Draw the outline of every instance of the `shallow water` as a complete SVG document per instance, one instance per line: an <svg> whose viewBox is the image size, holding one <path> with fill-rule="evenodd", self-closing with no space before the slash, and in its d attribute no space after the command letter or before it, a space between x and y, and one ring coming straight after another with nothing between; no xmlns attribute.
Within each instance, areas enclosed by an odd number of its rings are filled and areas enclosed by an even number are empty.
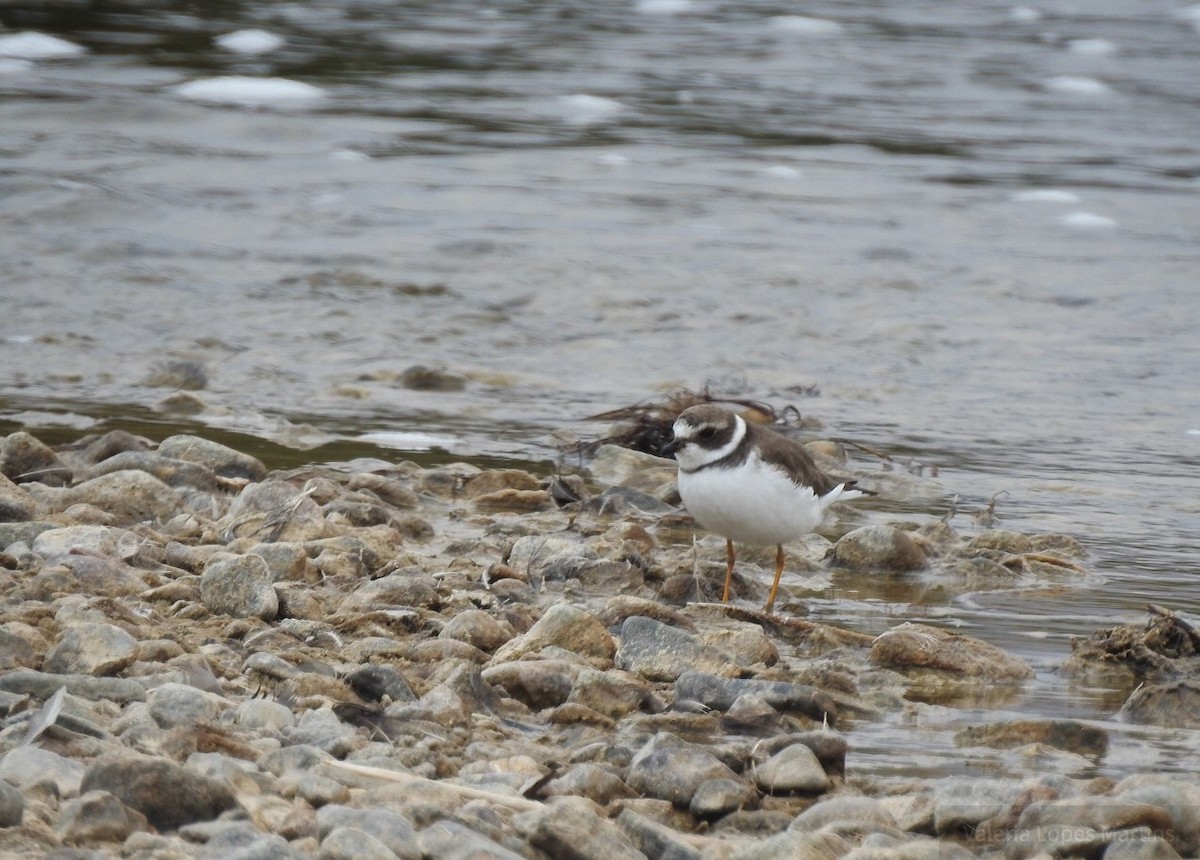
<svg viewBox="0 0 1200 860"><path fill-rule="evenodd" d="M956 499L962 528L994 498L1000 527L1073 533L1087 544L1097 578L1055 591L992 593L945 599L908 583L838 582L810 603L811 616L876 632L905 617L954 625L1024 655L1040 669L1015 711L1104 719L1114 712L1112 692L1071 689L1055 674L1073 636L1142 617L1146 601L1197 614L1200 315L1200 9L1175 4L833 3L807 6L802 19L790 3L518 3L214 5L202 18L192 6L0 7L0 380L0 432L25 426L49 439L123 425L158 436L197 425L260 443L272 463L369 455L503 458L550 465L554 429L594 438L606 429L584 417L685 386L794 405L835 435L936 473L940 491L867 505L869 517L940 518ZM158 406L172 390L143 383L168 360L199 361L207 370L203 413L183 420ZM321 97L224 81L225 105L192 99L178 85L219 76L278 77L322 88ZM80 56L37 60L2 39L18 30L52 34L88 50ZM396 383L398 372L421 363L466 376L461 392L413 391ZM278 51L248 56L217 47L216 36L259 27L285 39Z"/></svg>

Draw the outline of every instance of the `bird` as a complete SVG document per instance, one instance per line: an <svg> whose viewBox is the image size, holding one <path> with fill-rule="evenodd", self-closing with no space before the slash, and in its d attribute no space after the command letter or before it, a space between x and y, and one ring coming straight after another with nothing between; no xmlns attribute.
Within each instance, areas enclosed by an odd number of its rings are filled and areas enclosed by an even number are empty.
<svg viewBox="0 0 1200 860"><path fill-rule="evenodd" d="M802 444L717 405L706 403L685 408L673 423L673 438L663 449L664 455L674 455L678 466L677 486L685 508L703 527L725 537L727 569L722 602L728 604L736 556L733 542L762 546L776 545L776 568L764 612L772 613L785 560L784 543L806 536L818 526L826 509L834 502L875 494L857 486L857 482L833 477L823 472Z"/></svg>

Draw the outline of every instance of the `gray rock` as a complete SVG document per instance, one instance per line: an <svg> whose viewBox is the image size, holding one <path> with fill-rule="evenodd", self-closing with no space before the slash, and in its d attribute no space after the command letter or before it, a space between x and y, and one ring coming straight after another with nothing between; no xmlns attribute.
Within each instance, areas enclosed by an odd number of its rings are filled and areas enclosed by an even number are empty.
<svg viewBox="0 0 1200 860"><path fill-rule="evenodd" d="M510 550L506 562L510 567L534 577L545 579L568 579L574 576L580 568L599 559L595 551L577 540L543 535L526 535L517 539Z"/></svg>
<svg viewBox="0 0 1200 860"><path fill-rule="evenodd" d="M620 647L616 656L616 663L619 667L641 675L651 681L671 681L690 670L729 676L739 675L741 666L729 652L706 644L693 634L644 616L631 616L624 621L621 628Z"/></svg>
<svg viewBox="0 0 1200 860"><path fill-rule="evenodd" d="M303 545L296 543L284 543L277 542L255 544L246 553L261 557L267 565L272 581L276 582L287 581L307 581L315 570Z"/></svg>
<svg viewBox="0 0 1200 860"><path fill-rule="evenodd" d="M127 806L138 811L159 830L175 829L191 822L209 820L238 805L230 785L164 759L123 755L101 757L89 767L82 780L81 791L106 790Z"/></svg>
<svg viewBox="0 0 1200 860"><path fill-rule="evenodd" d="M74 504L89 504L113 516L117 521L133 523L152 521L165 521L175 515L180 509L180 498L175 490L146 472L131 470L123 470L93 478L62 492L59 503L64 510Z"/></svg>
<svg viewBox="0 0 1200 860"><path fill-rule="evenodd" d="M246 699L239 704L237 710L237 723L245 728L262 733L278 732L294 725L295 718L291 709L277 702L264 699Z"/></svg>
<svg viewBox="0 0 1200 860"><path fill-rule="evenodd" d="M681 674L674 685L676 702L685 701L697 702L711 709L728 710L740 695L749 694L757 696L779 711L799 713L817 720L825 720L831 725L837 720L837 706L829 695L811 686L782 682L720 677L699 671L688 671Z"/></svg>
<svg viewBox="0 0 1200 860"><path fill-rule="evenodd" d="M1101 757L1108 751L1108 732L1101 728L1070 720L1031 719L992 723L964 728L955 734L955 743L960 746L988 746L1004 749L1035 743L1040 743L1081 755Z"/></svg>
<svg viewBox="0 0 1200 860"><path fill-rule="evenodd" d="M471 609L460 612L451 619L438 634L440 639L453 639L465 642L485 652L492 652L514 637L515 632L510 624L498 620L484 610Z"/></svg>
<svg viewBox="0 0 1200 860"><path fill-rule="evenodd" d="M616 670L602 671L586 668L576 677L567 702L583 705L598 713L615 718L640 710L659 712L663 709L663 705L654 694L650 686L631 674Z"/></svg>
<svg viewBox="0 0 1200 860"><path fill-rule="evenodd" d="M772 755L789 745L797 743L807 746L816 756L825 772L830 775L845 775L845 762L848 745L845 736L835 731L827 729L816 730L780 735L766 740L760 744L760 749L768 755Z"/></svg>
<svg viewBox="0 0 1200 860"><path fill-rule="evenodd" d="M1156 806L1166 811L1171 817L1171 839L1178 850L1189 857L1200 853L1200 787L1192 781L1153 773L1147 773L1126 777L1113 790L1112 794L1119 800Z"/></svg>
<svg viewBox="0 0 1200 860"><path fill-rule="evenodd" d="M147 698L150 714L160 727L169 728L180 726L188 727L206 723L213 723L222 711L231 707L231 703L220 696L183 683L166 683L149 691Z"/></svg>
<svg viewBox="0 0 1200 860"><path fill-rule="evenodd" d="M120 671L134 662L138 654L138 641L123 629L114 625L102 623L83 623L72 626L66 630L60 640L47 653L44 665L45 671L61 674L110 675Z"/></svg>
<svg viewBox="0 0 1200 860"><path fill-rule="evenodd" d="M773 794L820 793L828 789L831 784L815 754L804 744L794 744L786 747L755 768L754 773L755 782L763 791Z"/></svg>
<svg viewBox="0 0 1200 860"><path fill-rule="evenodd" d="M706 780L697 786L688 807L690 813L701 819L710 819L722 817L735 811L758 805L758 794L753 787L739 779L718 778Z"/></svg>
<svg viewBox="0 0 1200 860"><path fill-rule="evenodd" d="M267 620L273 619L278 612L279 604L270 571L262 557L254 555L244 555L231 558L220 558L211 560L200 579L201 599L207 609L212 612L240 617L257 617Z"/></svg>
<svg viewBox="0 0 1200 860"><path fill-rule="evenodd" d="M592 763L582 763L573 766L560 776L548 782L541 791L545 797L560 796L575 796L584 797L603 806L615 800L637 797L637 793L630 788L613 768L604 765Z"/></svg>
<svg viewBox="0 0 1200 860"><path fill-rule="evenodd" d="M176 435L163 440L158 447L158 453L162 456L186 461L203 466L220 476L228 478L241 478L259 482L266 477L267 470L262 462L251 456L215 442L192 435Z"/></svg>
<svg viewBox="0 0 1200 860"><path fill-rule="evenodd" d="M140 384L148 387L173 388L191 391L204 389L208 383L208 373L206 365L202 361L187 359L172 359L161 362L147 376L141 380Z"/></svg>
<svg viewBox="0 0 1200 860"><path fill-rule="evenodd" d="M861 527L845 534L834 546L830 560L834 566L855 570L877 570L902 572L922 569L927 566L927 558L924 550L908 533L891 525L878 524Z"/></svg>
<svg viewBox="0 0 1200 860"><path fill-rule="evenodd" d="M0 676L0 690L30 695L43 700L48 698L64 685L71 695L92 700L108 699L121 704L136 701L145 701L146 689L134 680L122 678L99 678L82 675L65 675L28 670L9 672Z"/></svg>
<svg viewBox="0 0 1200 860"><path fill-rule="evenodd" d="M657 860L699 860L702 856L700 851L684 842L680 834L629 809L624 809L617 819L617 823L631 840L635 847L648 857Z"/></svg>
<svg viewBox="0 0 1200 860"><path fill-rule="evenodd" d="M669 801L678 807L687 808L700 785L709 780L738 780L738 775L704 747L684 741L669 733L661 732L652 737L636 754L630 764L626 780L629 787L643 795Z"/></svg>
<svg viewBox="0 0 1200 860"><path fill-rule="evenodd" d="M787 830L767 838L753 841L750 845L735 851L729 855L729 860L795 860L800 857L804 860L837 860L849 854L852 847L850 843L840 836L830 833L809 833L792 830Z"/></svg>
<svg viewBox="0 0 1200 860"><path fill-rule="evenodd" d="M557 860L646 860L646 855L637 849L618 826L598 815L593 804L581 798L562 797L553 799L542 808L521 814L514 819L514 823L533 845Z"/></svg>
<svg viewBox="0 0 1200 860"><path fill-rule="evenodd" d="M133 532L123 529L99 525L76 525L49 529L38 534L31 545L33 551L47 560L56 560L74 553L84 553L116 558L128 558L135 554L144 539Z"/></svg>
<svg viewBox="0 0 1200 860"><path fill-rule="evenodd" d="M0 445L0 474L16 483L31 482L35 481L48 486L64 486L71 480L71 471L64 465L51 448L27 432L19 431L4 438Z"/></svg>
<svg viewBox="0 0 1200 860"><path fill-rule="evenodd" d="M107 597L119 597L139 594L147 589L141 573L116 560L88 555L70 555L60 557L55 565L44 568L37 573L26 592L26 596L31 599L50 600L63 593L92 595L101 593Z"/></svg>
<svg viewBox="0 0 1200 860"><path fill-rule="evenodd" d="M973 832L980 824L1003 814L1011 807L1022 787L1016 780L972 778L956 778L941 781L936 785L934 793L933 828L938 835L954 835L966 832Z"/></svg>
<svg viewBox="0 0 1200 860"><path fill-rule="evenodd" d="M171 487L187 487L208 491L218 490L218 482L212 471L194 463L149 452L139 452L129 451L117 454L92 467L87 473L88 478L96 477L122 470L133 470L144 471Z"/></svg>
<svg viewBox="0 0 1200 860"><path fill-rule="evenodd" d="M248 486L234 499L227 514L216 523L224 539L243 538L265 543L290 542L303 542L328 537L328 528L322 511L314 500L288 482L279 480L264 480Z"/></svg>
<svg viewBox="0 0 1200 860"><path fill-rule="evenodd" d="M0 522L24 522L33 518L37 509L37 502L31 495L0 473Z"/></svg>
<svg viewBox="0 0 1200 860"><path fill-rule="evenodd" d="M1200 683L1189 680L1179 680L1170 682L1140 686L1131 694L1121 709L1120 716L1129 722L1175 728L1200 728Z"/></svg>
<svg viewBox="0 0 1200 860"><path fill-rule="evenodd" d="M922 624L904 623L878 636L872 645L869 657L872 664L886 668L934 670L964 681L977 683L1006 680L1024 680L1034 677L1033 669L1022 659L981 640Z"/></svg>
<svg viewBox="0 0 1200 860"><path fill-rule="evenodd" d="M33 647L24 637L0 628L0 672L20 667L29 668L35 661L35 653Z"/></svg>
<svg viewBox="0 0 1200 860"><path fill-rule="evenodd" d="M357 669L347 677L347 682L356 693L367 701L380 701L386 698L392 702L416 702L416 697L403 674L391 666L380 664L368 664Z"/></svg>
<svg viewBox="0 0 1200 860"><path fill-rule="evenodd" d="M506 848L458 822L451 820L441 820L430 825L418 834L418 846L423 857L441 860L525 860L524 856Z"/></svg>
<svg viewBox="0 0 1200 860"><path fill-rule="evenodd" d="M589 466L589 470L599 483L604 484L627 486L665 501L674 490L677 474L677 466L674 461L611 444L604 444L597 450Z"/></svg>
<svg viewBox="0 0 1200 860"><path fill-rule="evenodd" d="M333 830L322 840L318 856L318 860L397 860L397 855L386 847L380 840L359 829L347 827L340 827Z"/></svg>
<svg viewBox="0 0 1200 860"><path fill-rule="evenodd" d="M796 817L790 827L804 831L815 831L824 828L837 828L848 824L860 829L866 828L870 829L879 828L890 830L900 829L893 815L885 809L878 800L868 797L840 795L822 799Z"/></svg>
<svg viewBox="0 0 1200 860"><path fill-rule="evenodd" d="M410 820L397 812L375 808L361 809L336 804L324 806L317 810L316 819L318 834L323 843L336 830L355 830L369 834L389 851L402 860L420 860L422 855L417 843L415 830Z"/></svg>
<svg viewBox="0 0 1200 860"><path fill-rule="evenodd" d="M1162 837L1152 833L1148 829L1138 828L1131 831L1123 831L1118 839L1109 842L1103 853L1103 860L1175 860L1181 856L1169 842Z"/></svg>
<svg viewBox="0 0 1200 860"><path fill-rule="evenodd" d="M21 824L24 811L24 797L21 791L6 779L0 777L0 828L15 827Z"/></svg>
<svg viewBox="0 0 1200 860"><path fill-rule="evenodd" d="M6 780L21 789L43 782L52 782L61 796L71 796L78 794L85 771L85 767L74 760L36 746L19 746L4 754L0 761L0 780Z"/></svg>
<svg viewBox="0 0 1200 860"><path fill-rule="evenodd" d="M607 663L612 660L616 647L610 634L594 616L583 610L570 604L560 602L549 607L538 621L524 634L506 643L496 653L490 665L495 665L552 647L561 648L596 662Z"/></svg>
<svg viewBox="0 0 1200 860"><path fill-rule="evenodd" d="M122 842L135 830L144 827L144 820L140 821L115 797L106 791L96 790L87 792L65 804L56 825L56 830L67 844L76 845L97 842Z"/></svg>
<svg viewBox="0 0 1200 860"><path fill-rule="evenodd" d="M576 680L585 668L576 663L563 660L518 660L493 666L483 670L482 677L488 684L502 689L510 696L536 710L559 705L566 701L573 691Z"/></svg>
<svg viewBox="0 0 1200 860"><path fill-rule="evenodd" d="M321 749L307 744L296 744L266 753L258 759L258 766L266 772L279 776L296 772L305 772L313 770L323 764L333 760L333 756Z"/></svg>

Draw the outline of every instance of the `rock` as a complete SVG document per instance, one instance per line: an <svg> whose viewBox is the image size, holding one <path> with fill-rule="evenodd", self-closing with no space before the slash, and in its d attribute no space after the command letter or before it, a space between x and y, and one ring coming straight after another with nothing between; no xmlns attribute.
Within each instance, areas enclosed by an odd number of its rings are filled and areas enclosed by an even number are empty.
<svg viewBox="0 0 1200 860"><path fill-rule="evenodd" d="M820 793L828 789L831 784L815 754L804 744L793 744L780 751L754 769L754 779L759 788L770 794L809 793Z"/></svg>
<svg viewBox="0 0 1200 860"><path fill-rule="evenodd" d="M551 536L527 535L517 539L509 550L505 563L510 567L524 574L551 580L566 580L575 578L579 571L588 564L599 560L597 553L591 548L576 540Z"/></svg>
<svg viewBox="0 0 1200 860"><path fill-rule="evenodd" d="M37 509L37 502L31 495L3 475L0 475L0 522L22 522L32 519Z"/></svg>
<svg viewBox="0 0 1200 860"><path fill-rule="evenodd" d="M550 647L560 648L601 664L610 664L617 649L610 634L593 615L568 603L560 602L549 607L538 621L524 634L508 642L497 651L492 661L494 665L535 653Z"/></svg>
<svg viewBox="0 0 1200 860"><path fill-rule="evenodd" d="M229 708L231 704L221 696L182 683L166 683L150 691L147 697L150 715L160 727L169 728L215 722L221 712Z"/></svg>
<svg viewBox="0 0 1200 860"><path fill-rule="evenodd" d="M626 782L633 790L647 796L669 801L677 807L687 808L700 785L709 780L738 780L738 775L705 748L682 740L668 732L660 732L652 737L636 754L630 764Z"/></svg>
<svg viewBox="0 0 1200 860"><path fill-rule="evenodd" d="M475 831L456 821L446 819L431 824L418 834L418 846L422 856L439 860L525 860L524 856L508 849Z"/></svg>
<svg viewBox="0 0 1200 860"><path fill-rule="evenodd" d="M984 532L970 539L963 549L964 554L970 554L985 550L1017 555L1032 552L1034 548L1032 539L1028 536L1017 532L1000 529L992 529Z"/></svg>
<svg viewBox="0 0 1200 860"><path fill-rule="evenodd" d="M673 461L612 444L604 444L597 450L589 467L591 474L600 484L623 485L663 500L674 491L677 474L677 466Z"/></svg>
<svg viewBox="0 0 1200 860"><path fill-rule="evenodd" d="M240 478L255 482L263 480L267 474L267 468L258 459L218 443L200 437L189 435L175 435L163 440L158 447L158 455L197 464L224 478Z"/></svg>
<svg viewBox="0 0 1200 860"><path fill-rule="evenodd" d="M463 641L483 651L492 652L514 637L515 632L510 624L500 621L484 610L464 610L453 617L439 633L439 638Z"/></svg>
<svg viewBox="0 0 1200 860"><path fill-rule="evenodd" d="M4 438L0 445L0 474L16 483L36 482L49 486L64 486L70 482L72 472L62 462L51 448L27 432L18 431Z"/></svg>
<svg viewBox="0 0 1200 860"><path fill-rule="evenodd" d="M467 478L463 485L463 493L467 498L474 499L505 490L536 491L541 489L539 478L528 472L515 469L496 469L482 471Z"/></svg>
<svg viewBox="0 0 1200 860"><path fill-rule="evenodd" d="M631 798L638 796L612 768L592 763L582 763L573 766L561 776L549 781L543 788L543 795L547 797L560 796L576 796L586 798L602 806L606 806L615 800Z"/></svg>
<svg viewBox="0 0 1200 860"><path fill-rule="evenodd" d="M26 596L31 599L48 600L62 594L103 594L109 597L119 597L139 594L146 590L146 583L135 569L111 559L88 555L70 555L61 557L55 564L42 568L28 585Z"/></svg>
<svg viewBox="0 0 1200 860"><path fill-rule="evenodd" d="M20 667L29 668L35 663L35 652L29 641L21 636L0 628L0 672Z"/></svg>
<svg viewBox="0 0 1200 860"><path fill-rule="evenodd" d="M725 678L697 671L687 671L680 675L675 684L675 700L699 703L710 709L728 710L740 695L749 694L757 696L779 711L801 713L814 719L827 721L832 725L836 721L838 710L834 701L828 694L807 685L751 679Z"/></svg>
<svg viewBox="0 0 1200 860"><path fill-rule="evenodd" d="M1144 828L1122 831L1118 839L1109 842L1103 853L1103 860L1172 860L1181 856L1168 841Z"/></svg>
<svg viewBox="0 0 1200 860"><path fill-rule="evenodd" d="M360 667L347 677L347 681L352 689L366 701L382 701L385 697L391 702L414 702L417 698L402 673L390 666L378 664L371 664Z"/></svg>
<svg viewBox="0 0 1200 860"><path fill-rule="evenodd" d="M0 758L0 780L5 780L22 789L44 782L53 783L60 797L78 795L85 770L83 766L74 760L35 746L19 746L10 750Z"/></svg>
<svg viewBox="0 0 1200 860"><path fill-rule="evenodd" d="M1146 833L1171 833L1171 817L1167 811L1157 806L1107 797L1081 797L1060 800L1035 802L1024 808L1005 844L1005 856L1011 860L1023 860L1049 853L1059 856L1098 856L1103 853L1105 845L1120 841L1122 832L1136 828L1147 828Z"/></svg>
<svg viewBox="0 0 1200 860"><path fill-rule="evenodd" d="M264 699L246 699L237 706L237 723L245 728L261 733L275 733L294 726L295 718L291 709L277 702Z"/></svg>
<svg viewBox="0 0 1200 860"><path fill-rule="evenodd" d="M270 571L265 561L258 555L244 555L230 558L216 558L207 565L200 580L201 600L210 612L238 617L256 617L268 620L274 619L280 606Z"/></svg>
<svg viewBox="0 0 1200 860"><path fill-rule="evenodd" d="M675 831L629 809L624 809L617 819L617 823L630 839L636 848L649 858L660 860L701 860L701 852L685 843Z"/></svg>
<svg viewBox="0 0 1200 860"><path fill-rule="evenodd" d="M617 825L599 816L590 802L580 798L553 798L543 808L520 814L514 821L518 829L525 834L532 844L557 860L646 860L646 856L636 848Z"/></svg>
<svg viewBox="0 0 1200 860"><path fill-rule="evenodd" d="M209 491L218 490L218 482L212 471L202 466L182 460L163 456L149 452L139 452L130 451L119 453L105 460L88 470L89 478L124 470L137 470L146 472L171 487L188 487Z"/></svg>
<svg viewBox="0 0 1200 860"><path fill-rule="evenodd" d="M46 655L44 667L47 672L63 674L111 675L129 666L138 657L138 641L121 627L103 623L82 623L70 627Z"/></svg>
<svg viewBox="0 0 1200 860"><path fill-rule="evenodd" d="M146 472L131 470L122 470L90 479L74 487L62 491L59 503L64 510L72 505L81 504L91 505L112 516L115 521L128 523L164 521L175 515L180 509L180 499L175 490Z"/></svg>
<svg viewBox="0 0 1200 860"><path fill-rule="evenodd" d="M964 728L955 734L955 743L960 746L987 746L1005 749L1033 743L1040 743L1086 756L1102 757L1108 750L1108 733L1103 729L1071 720L1019 720Z"/></svg>
<svg viewBox="0 0 1200 860"><path fill-rule="evenodd" d="M822 799L798 815L791 825L791 829L810 832L828 828L853 828L860 831L877 829L888 830L900 829L897 821L878 800L868 797L840 795Z"/></svg>
<svg viewBox="0 0 1200 860"><path fill-rule="evenodd" d="M1024 680L1033 677L1033 671L1025 661L981 640L922 624L904 623L878 636L872 645L869 658L873 665L897 669L929 669L947 673L957 679L968 682L979 682L1009 680Z"/></svg>
<svg viewBox="0 0 1200 860"><path fill-rule="evenodd" d="M129 558L136 554L143 541L141 537L127 530L99 525L77 525L46 530L37 535L31 546L33 551L47 560L57 561L74 553L80 553L118 558Z"/></svg>
<svg viewBox="0 0 1200 860"><path fill-rule="evenodd" d="M659 712L664 708L649 686L633 675L615 670L603 672L588 668L579 672L571 689L567 702L583 705L598 713L615 718L643 709L653 712Z"/></svg>
<svg viewBox="0 0 1200 860"><path fill-rule="evenodd" d="M0 778L0 828L15 827L21 825L24 812L24 796L18 788L5 779Z"/></svg>
<svg viewBox="0 0 1200 860"><path fill-rule="evenodd" d="M396 860L397 855L386 847L382 842L364 831L354 828L340 827L333 830L322 840L318 860Z"/></svg>
<svg viewBox="0 0 1200 860"><path fill-rule="evenodd" d="M82 780L81 792L107 791L127 806L138 811L159 830L171 830L192 822L209 820L238 805L233 793L227 784L165 759L122 755L101 757L89 767Z"/></svg>
<svg viewBox="0 0 1200 860"><path fill-rule="evenodd" d="M1200 787L1192 779L1171 777L1153 773L1126 776L1113 790L1112 794L1117 800L1150 805L1163 809L1170 815L1172 824L1169 837L1176 850L1187 856L1195 856L1200 850Z"/></svg>
<svg viewBox="0 0 1200 860"><path fill-rule="evenodd" d="M899 572L918 570L927 566L927 558L924 550L907 532L890 525L878 524L858 528L846 534L834 544L831 561L834 566L855 570L881 570Z"/></svg>
<svg viewBox="0 0 1200 860"><path fill-rule="evenodd" d="M106 791L96 790L87 792L67 803L63 808L56 828L65 843L72 845L84 845L96 842L123 842L134 830L143 828L146 822L133 814L115 797Z"/></svg>
<svg viewBox="0 0 1200 860"><path fill-rule="evenodd" d="M63 675L29 670L9 672L0 676L0 689L33 696L43 700L47 699L63 686L72 695L93 700L107 699L122 704L146 699L145 687L133 680L124 678L99 678L82 675Z"/></svg>
<svg viewBox="0 0 1200 860"><path fill-rule="evenodd" d="M739 779L710 779L698 784L688 806L688 812L702 820L719 818L741 809L757 805L758 793L752 786Z"/></svg>
<svg viewBox="0 0 1200 860"><path fill-rule="evenodd" d="M297 543L328 537L329 532L322 511L315 501L290 483L280 480L264 480L249 485L234 499L227 514L216 523L224 539L242 538L264 543L292 542Z"/></svg>
<svg viewBox="0 0 1200 860"><path fill-rule="evenodd" d="M202 390L208 386L208 373L206 365L202 361L186 359L173 359L163 361L141 380L141 385L160 388L175 388L189 391Z"/></svg>
<svg viewBox="0 0 1200 860"><path fill-rule="evenodd" d="M563 704L573 692L576 680L585 667L563 660L516 660L485 668L482 673L483 680L489 684L503 689L509 696L524 703L534 710L538 710Z"/></svg>
<svg viewBox="0 0 1200 860"><path fill-rule="evenodd" d="M359 809L336 804L321 807L316 814L317 829L322 842L337 830L354 830L369 834L387 850L402 860L420 860L422 854L417 845L416 835L412 822L404 815L384 809Z"/></svg>
<svg viewBox="0 0 1200 860"><path fill-rule="evenodd" d="M1175 728L1200 728L1200 683L1188 680L1180 680L1167 683L1139 686L1129 697L1121 709L1120 716L1129 722Z"/></svg>
<svg viewBox="0 0 1200 860"><path fill-rule="evenodd" d="M294 543L261 543L250 547L246 554L261 557L266 564L273 582L290 581L313 581L319 578L303 545Z"/></svg>
<svg viewBox="0 0 1200 860"><path fill-rule="evenodd" d="M398 381L402 387L418 391L441 392L449 392L460 391L465 388L467 379L461 375L442 368L433 368L421 365L414 365L407 368L400 373Z"/></svg>
<svg viewBox="0 0 1200 860"><path fill-rule="evenodd" d="M1003 779L961 778L956 777L941 781L935 788L932 826L937 835L951 835L974 832L983 822L996 818L1009 810L1022 789L1019 782Z"/></svg>
<svg viewBox="0 0 1200 860"><path fill-rule="evenodd" d="M734 676L740 673L741 665L727 652L702 642L693 634L642 616L630 616L621 626L620 645L615 661L619 667L638 674L652 681L673 681L685 672L692 670L726 676Z"/></svg>
<svg viewBox="0 0 1200 860"><path fill-rule="evenodd" d="M795 860L800 857L804 860L836 860L849 856L852 846L843 837L830 833L807 833L791 830L786 830L768 838L754 841L746 847L734 851L729 855L729 860Z"/></svg>

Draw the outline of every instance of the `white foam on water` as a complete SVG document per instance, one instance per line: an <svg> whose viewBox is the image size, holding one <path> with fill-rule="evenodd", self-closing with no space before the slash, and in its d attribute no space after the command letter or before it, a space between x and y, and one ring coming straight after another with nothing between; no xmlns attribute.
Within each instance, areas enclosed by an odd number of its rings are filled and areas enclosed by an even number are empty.
<svg viewBox="0 0 1200 860"><path fill-rule="evenodd" d="M321 88L295 80L280 78L263 78L243 76L222 76L191 81L170 88L177 95L190 100L247 106L288 106L315 101L326 96L327 92Z"/></svg>
<svg viewBox="0 0 1200 860"><path fill-rule="evenodd" d="M617 153L604 153L595 158L596 163L606 166L618 168L628 166L631 162L627 156Z"/></svg>
<svg viewBox="0 0 1200 860"><path fill-rule="evenodd" d="M843 26L833 20L797 15L782 15L769 18L769 25L776 31L805 36L820 37L834 36L843 33Z"/></svg>
<svg viewBox="0 0 1200 860"><path fill-rule="evenodd" d="M1101 96L1111 94L1112 90L1108 85L1101 81L1091 77L1070 75L1061 75L1048 78L1045 82L1046 90L1066 94L1089 96Z"/></svg>
<svg viewBox="0 0 1200 860"><path fill-rule="evenodd" d="M653 15L672 15L685 14L695 11L696 7L692 0L638 0L634 4L634 11L640 14Z"/></svg>
<svg viewBox="0 0 1200 860"><path fill-rule="evenodd" d="M594 125L608 122L620 113L625 107L622 103L609 98L584 94L575 94L559 97L558 102L562 118L567 122L574 125Z"/></svg>
<svg viewBox="0 0 1200 860"><path fill-rule="evenodd" d="M1012 194L1011 199L1016 202L1062 203L1073 204L1080 202L1080 198L1075 193L1060 189L1030 189L1032 190L1019 191Z"/></svg>
<svg viewBox="0 0 1200 860"><path fill-rule="evenodd" d="M86 48L54 36L33 31L26 31L13 34L0 36L0 57L4 57L31 60L56 59L75 57L86 53Z"/></svg>
<svg viewBox="0 0 1200 860"><path fill-rule="evenodd" d="M368 442L385 447L403 450L416 451L430 450L435 447L448 449L462 441L452 437L416 432L392 431L369 431L358 437L361 441Z"/></svg>
<svg viewBox="0 0 1200 860"><path fill-rule="evenodd" d="M789 165L778 164L764 167L761 172L765 176L773 178L786 179L795 179L802 178L803 172L796 168Z"/></svg>
<svg viewBox="0 0 1200 860"><path fill-rule="evenodd" d="M1118 225L1114 219L1084 211L1076 211L1062 215L1059 221L1065 226L1078 229L1098 230L1103 229L1110 229Z"/></svg>
<svg viewBox="0 0 1200 860"><path fill-rule="evenodd" d="M1109 56L1115 54L1118 49L1116 44L1106 39L1096 38L1088 39L1075 39L1067 41L1066 46L1070 52L1081 55L1094 56Z"/></svg>
<svg viewBox="0 0 1200 860"><path fill-rule="evenodd" d="M15 74L25 73L34 67L34 63L30 60L15 58L0 58L0 75Z"/></svg>
<svg viewBox="0 0 1200 860"><path fill-rule="evenodd" d="M218 46L230 52L247 55L257 55L271 52L283 47L285 41L281 36L262 29L246 29L232 32L216 37L215 42Z"/></svg>
<svg viewBox="0 0 1200 860"><path fill-rule="evenodd" d="M1018 6L1012 8L1009 12L1010 19L1016 22L1023 23L1029 23L1041 20L1042 14L1039 10L1026 6Z"/></svg>

